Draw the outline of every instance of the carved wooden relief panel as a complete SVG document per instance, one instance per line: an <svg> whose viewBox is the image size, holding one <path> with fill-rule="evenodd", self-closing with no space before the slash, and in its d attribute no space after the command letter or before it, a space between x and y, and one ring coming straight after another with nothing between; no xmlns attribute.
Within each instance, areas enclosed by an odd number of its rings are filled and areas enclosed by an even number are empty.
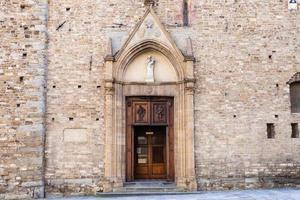
<svg viewBox="0 0 300 200"><path fill-rule="evenodd" d="M150 99L146 99L143 101L132 101L133 107L132 106L133 120L133 124L140 125L168 125L169 115L169 104L170 102L163 100L165 101L151 101Z"/></svg>
<svg viewBox="0 0 300 200"><path fill-rule="evenodd" d="M134 120L134 124L150 124L150 102L133 102L133 106Z"/></svg>
<svg viewBox="0 0 300 200"><path fill-rule="evenodd" d="M168 107L167 102L152 102L152 123L155 124L167 124L168 122Z"/></svg>
<svg viewBox="0 0 300 200"><path fill-rule="evenodd" d="M126 102L127 107L126 116L126 181L132 181L136 179L164 179L174 181L175 175L174 166L174 117L173 98L169 97L127 97Z"/></svg>

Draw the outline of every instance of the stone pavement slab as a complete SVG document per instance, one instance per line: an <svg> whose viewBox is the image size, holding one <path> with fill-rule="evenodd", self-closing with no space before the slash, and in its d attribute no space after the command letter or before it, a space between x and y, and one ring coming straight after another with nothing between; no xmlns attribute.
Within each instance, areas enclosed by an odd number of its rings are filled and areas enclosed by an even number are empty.
<svg viewBox="0 0 300 200"><path fill-rule="evenodd" d="M157 196L159 195L149 196L138 196L116 197L79 197L57 198L47 198L52 199L58 200L62 199L73 200L97 200L101 199L114 200L168 200L300 200L300 189L271 189L269 190L248 190L232 191L210 192L199 192L199 194L175 195L165 195Z"/></svg>

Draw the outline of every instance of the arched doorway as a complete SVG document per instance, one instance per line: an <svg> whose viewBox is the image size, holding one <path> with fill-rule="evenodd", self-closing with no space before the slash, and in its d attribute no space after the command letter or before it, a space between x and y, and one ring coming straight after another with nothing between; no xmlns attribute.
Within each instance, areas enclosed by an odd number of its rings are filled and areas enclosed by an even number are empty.
<svg viewBox="0 0 300 200"><path fill-rule="evenodd" d="M178 187L193 190L197 188L195 179L194 158L194 94L193 57L183 55L164 28L153 11L149 8L145 15L136 27L123 46L116 55L112 55L110 43L105 61L105 133L106 137L105 152L105 176L106 180L105 191L110 191L116 187L122 187L124 182L137 179L149 179L162 178L174 181ZM155 111L151 111L155 106L155 102L164 104L171 103L171 115L167 114L171 120L161 124L157 124L154 119ZM153 144L153 133L162 136L158 139L164 141ZM137 154L142 151L143 146L145 153L139 159ZM157 153L159 158L152 157L153 151ZM137 143L139 139L135 135L140 136L141 144ZM157 163L153 162L154 159L161 160ZM158 149L152 149L155 144ZM136 115L140 121L135 120ZM166 156L160 156L165 152ZM170 135L166 132L173 133Z"/></svg>
<svg viewBox="0 0 300 200"><path fill-rule="evenodd" d="M142 96L144 97L126 97L126 150L126 181L141 180L161 180L174 181L174 116L173 97Z"/></svg>

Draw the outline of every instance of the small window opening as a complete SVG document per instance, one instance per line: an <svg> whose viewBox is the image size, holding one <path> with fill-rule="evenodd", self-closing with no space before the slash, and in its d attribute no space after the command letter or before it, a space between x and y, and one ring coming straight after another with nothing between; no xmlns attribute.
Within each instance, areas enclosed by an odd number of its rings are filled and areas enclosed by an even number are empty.
<svg viewBox="0 0 300 200"><path fill-rule="evenodd" d="M78 88L82 88L82 86L80 85L78 85Z"/></svg>
<svg viewBox="0 0 300 200"><path fill-rule="evenodd" d="M69 121L73 121L75 119L73 117L69 117Z"/></svg>
<svg viewBox="0 0 300 200"><path fill-rule="evenodd" d="M292 130L292 136L290 137L295 138L299 138L299 128L298 123L293 123L291 124Z"/></svg>
<svg viewBox="0 0 300 200"><path fill-rule="evenodd" d="M273 123L268 123L267 126L267 137L268 139L272 139L275 138L275 127Z"/></svg>
<svg viewBox="0 0 300 200"><path fill-rule="evenodd" d="M189 15L188 4L187 0L184 0L183 5L183 26L188 26L189 24Z"/></svg>
<svg viewBox="0 0 300 200"><path fill-rule="evenodd" d="M292 113L300 113L300 83L298 80L297 82L291 83L290 86L290 93L291 109Z"/></svg>

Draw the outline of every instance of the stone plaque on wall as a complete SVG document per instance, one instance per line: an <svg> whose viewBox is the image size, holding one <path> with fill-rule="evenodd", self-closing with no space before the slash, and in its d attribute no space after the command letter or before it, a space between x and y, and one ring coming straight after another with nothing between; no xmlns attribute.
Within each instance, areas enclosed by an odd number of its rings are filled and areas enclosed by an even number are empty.
<svg viewBox="0 0 300 200"><path fill-rule="evenodd" d="M83 143L88 142L88 133L87 129L65 129L63 135L63 140L64 142L77 143Z"/></svg>

